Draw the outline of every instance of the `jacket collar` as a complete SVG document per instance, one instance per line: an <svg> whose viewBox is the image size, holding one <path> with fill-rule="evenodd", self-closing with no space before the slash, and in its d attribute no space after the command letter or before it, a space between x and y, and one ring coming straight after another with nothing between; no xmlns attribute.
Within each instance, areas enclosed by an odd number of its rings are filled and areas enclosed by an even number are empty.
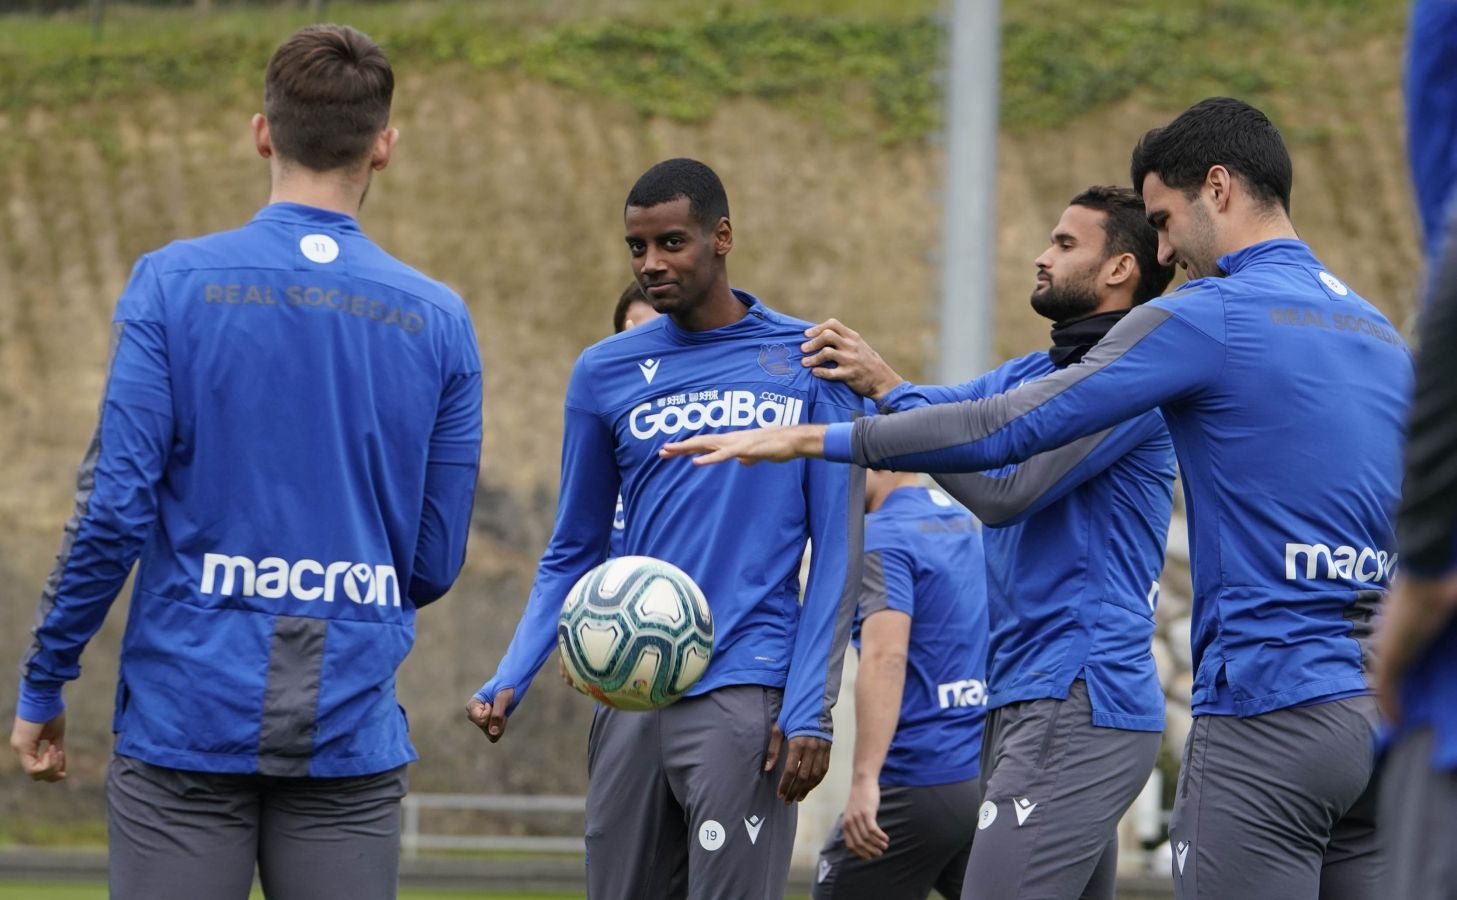
<svg viewBox="0 0 1457 900"><path fill-rule="evenodd" d="M1254 265L1269 264L1302 265L1322 267L1321 263L1314 255L1306 243L1293 239L1275 239L1256 243L1221 257L1217 261L1218 266L1226 275L1233 275L1244 269Z"/></svg>
<svg viewBox="0 0 1457 900"><path fill-rule="evenodd" d="M252 221L279 221L331 229L356 232L360 231L357 221L353 216L338 212L291 202L281 202L270 204L260 209Z"/></svg>

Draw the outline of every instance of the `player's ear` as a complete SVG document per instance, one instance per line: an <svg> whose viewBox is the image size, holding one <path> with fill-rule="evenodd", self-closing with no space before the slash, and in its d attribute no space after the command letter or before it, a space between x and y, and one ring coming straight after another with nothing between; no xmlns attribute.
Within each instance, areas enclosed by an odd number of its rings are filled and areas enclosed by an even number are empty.
<svg viewBox="0 0 1457 900"><path fill-rule="evenodd" d="M1125 285L1132 279L1137 278L1137 263L1132 253L1122 253L1111 257L1104 265L1105 272L1104 281L1110 287L1117 287Z"/></svg>
<svg viewBox="0 0 1457 900"><path fill-rule="evenodd" d="M399 137L399 129L392 127L384 130L377 137L371 149L371 168L375 171L383 170L389 163Z"/></svg>
<svg viewBox="0 0 1457 900"><path fill-rule="evenodd" d="M721 217L715 226L713 231L715 256L725 256L730 252L733 246L732 226L728 217Z"/></svg>
<svg viewBox="0 0 1457 900"><path fill-rule="evenodd" d="M251 119L251 127L257 152L264 160L273 157L273 149L271 145L271 136L266 118L262 113L256 113Z"/></svg>
<svg viewBox="0 0 1457 900"><path fill-rule="evenodd" d="M1222 165L1215 165L1210 167L1206 175L1205 187L1213 208L1217 212L1224 212L1228 207L1231 198L1230 193L1233 183L1233 178L1229 170Z"/></svg>

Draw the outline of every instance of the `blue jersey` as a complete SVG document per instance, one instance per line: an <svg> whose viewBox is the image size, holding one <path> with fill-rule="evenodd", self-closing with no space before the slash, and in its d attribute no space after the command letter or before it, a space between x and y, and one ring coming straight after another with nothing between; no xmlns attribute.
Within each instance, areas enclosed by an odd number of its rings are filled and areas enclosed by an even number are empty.
<svg viewBox="0 0 1457 900"><path fill-rule="evenodd" d="M416 758L394 690L396 669L413 643L415 608L444 594L462 565L479 455L481 378L474 331L461 298L383 253L347 215L291 204L273 204L242 229L170 245L141 258L116 308L112 359L97 432L80 472L76 504L22 669L21 717L43 722L60 711L60 684L78 676L80 654L139 558L122 650L115 722L116 752L162 766L207 772L333 777L383 772Z"/></svg>
<svg viewBox="0 0 1457 900"><path fill-rule="evenodd" d="M885 758L879 780L882 785L925 786L968 780L977 776L986 700L987 610L981 536L975 519L940 493L915 486L893 490L879 509L866 517L864 580L855 627L854 646L860 647L860 627L864 617L886 609L907 613L912 619L906 661L906 677L895 735Z"/></svg>
<svg viewBox="0 0 1457 900"><path fill-rule="evenodd" d="M984 470L1019 461L1161 406L1184 477L1194 588L1192 635L1194 712L1248 715L1367 691L1362 658L1377 606L1397 564L1391 516L1399 493L1403 424L1412 382L1411 355L1387 318L1329 272L1299 240L1275 240L1255 244L1218 260L1227 277L1202 279L1132 310L1080 363L986 400L941 405L829 429L826 456L911 470Z"/></svg>
<svg viewBox="0 0 1457 900"><path fill-rule="evenodd" d="M1412 6L1404 76L1407 111L1407 148L1427 260L1433 268L1438 263L1457 184L1457 0L1417 0Z"/></svg>
<svg viewBox="0 0 1457 900"><path fill-rule="evenodd" d="M942 484L993 527L984 532L991 628L989 674L991 708L1041 698L1065 699L1075 678L1085 678L1096 726L1160 732L1164 725L1164 698L1151 650L1158 580L1171 515L1174 472L1173 444L1159 412L1149 411L1107 432L985 476L952 476ZM987 398L1058 371L1045 351L1010 361L971 382L954 387L900 385L879 401L882 411L901 411L926 405Z"/></svg>
<svg viewBox="0 0 1457 900"><path fill-rule="evenodd" d="M748 294L734 292L747 307L745 317L730 326L704 332L685 331L666 316L612 336L585 350L577 361L567 389L559 503L554 530L512 642L493 677L475 695L488 703L500 689L514 688L513 710L556 645L556 625L562 602L576 581L607 556L616 495L620 489L625 515L623 554L657 557L679 566L699 584L715 616L715 649L707 671L689 694L700 694L728 685L751 684L785 688L780 724L785 734L831 737L831 713L854 612L854 586L858 585L863 516L849 512L862 502L863 474L819 461L773 466L696 467L687 459L662 460L656 452L662 445L700 433L800 423L849 421L861 409L861 401L843 385L816 379L800 363L799 345L809 324L771 311ZM807 537L813 544L811 564L801 606L800 566Z"/></svg>

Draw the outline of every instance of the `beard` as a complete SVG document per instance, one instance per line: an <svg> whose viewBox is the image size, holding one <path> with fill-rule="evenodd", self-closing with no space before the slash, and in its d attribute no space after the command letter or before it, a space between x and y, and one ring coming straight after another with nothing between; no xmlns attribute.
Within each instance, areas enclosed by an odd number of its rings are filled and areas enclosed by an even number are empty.
<svg viewBox="0 0 1457 900"><path fill-rule="evenodd" d="M1218 266L1217 236L1211 215L1201 199L1191 203L1189 208L1191 224L1185 246L1176 250L1176 255L1184 261L1189 280L1223 275Z"/></svg>
<svg viewBox="0 0 1457 900"><path fill-rule="evenodd" d="M1098 307L1099 301L1093 290L1084 284L1072 284L1065 286L1050 283L1044 290L1032 292L1030 303L1034 311L1045 318L1057 323L1081 317L1091 313Z"/></svg>

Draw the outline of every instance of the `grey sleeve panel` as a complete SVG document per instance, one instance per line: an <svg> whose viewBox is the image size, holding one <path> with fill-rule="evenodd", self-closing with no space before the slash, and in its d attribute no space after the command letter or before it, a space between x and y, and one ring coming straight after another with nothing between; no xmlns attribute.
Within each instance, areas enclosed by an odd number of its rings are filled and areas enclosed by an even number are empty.
<svg viewBox="0 0 1457 900"><path fill-rule="evenodd" d="M1145 337L1174 315L1167 309L1145 305L1136 307L1086 355L1081 363L1053 372L1014 390L980 400L930 406L886 416L865 417L855 421L851 437L854 463L872 467L877 461L923 452L938 451L983 440L1017 419L1027 415L1115 363Z"/></svg>
<svg viewBox="0 0 1457 900"><path fill-rule="evenodd" d="M944 473L933 475L934 480L959 502L970 510L986 525L996 526L1011 520L1034 505L1114 432L1111 428L1085 437L1059 448L1039 454L1016 466L1012 473L1004 477L993 477L978 473Z"/></svg>
<svg viewBox="0 0 1457 900"><path fill-rule="evenodd" d="M1417 358L1413 404L1410 413L1403 496L1398 517L1398 541L1404 563L1421 573L1440 574L1456 565L1454 536L1457 532L1457 239L1449 240L1420 329L1421 342Z"/></svg>
<svg viewBox="0 0 1457 900"><path fill-rule="evenodd" d="M862 620L872 614L889 608L885 582L882 557L880 551L871 551L864 554L862 585L859 600L859 614Z"/></svg>
<svg viewBox="0 0 1457 900"><path fill-rule="evenodd" d="M103 389L96 427L76 476L76 488L72 513L65 524L61 548L43 589L32 631L32 640L23 654L20 666L20 676L23 681L28 676L31 662L41 650L40 632L54 608L61 582L70 563L77 534L89 508L95 485L95 473L101 453L102 418L106 394ZM119 346L125 329L125 322L115 322L112 326L107 368L109 382Z"/></svg>
<svg viewBox="0 0 1457 900"><path fill-rule="evenodd" d="M863 579L865 503L865 472L862 467L852 467L849 479L848 515L846 549L846 572L828 654L826 678L819 720L820 728L828 734L833 734L833 722L832 711L839 695L845 656L856 614L859 591Z"/></svg>

